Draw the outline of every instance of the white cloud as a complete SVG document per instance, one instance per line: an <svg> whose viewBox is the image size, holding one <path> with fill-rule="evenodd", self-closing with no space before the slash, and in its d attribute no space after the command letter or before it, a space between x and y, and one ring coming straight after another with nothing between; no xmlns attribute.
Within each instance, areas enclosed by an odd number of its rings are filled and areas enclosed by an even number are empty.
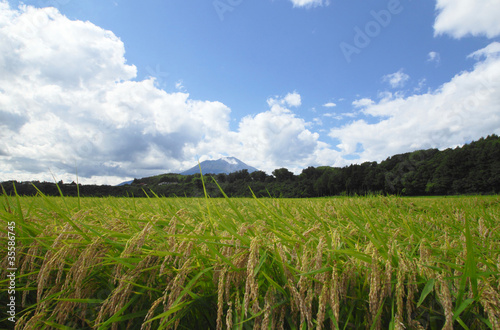
<svg viewBox="0 0 500 330"><path fill-rule="evenodd" d="M382 77L382 81L385 82L389 83L392 88L400 88L404 87L405 83L410 79L410 76L404 73L402 68L399 71L391 74L386 75Z"/></svg>
<svg viewBox="0 0 500 330"><path fill-rule="evenodd" d="M313 118L313 121L316 125L321 126L323 125L323 123L321 119L322 118L315 117L317 118Z"/></svg>
<svg viewBox="0 0 500 330"><path fill-rule="evenodd" d="M159 88L158 77L137 81L135 66L126 63L124 43L111 32L90 23L70 20L53 8L38 9L23 6L21 10L10 8L6 1L0 1L0 127L0 180L52 180L50 170L60 179L72 181L77 167L81 182L116 183L132 178L189 168L196 162L197 156L215 158L225 154L237 157L256 167L270 172L278 167L286 167L296 172L307 166L331 165L340 166L349 163L340 156L361 152L360 160L377 160L412 148L455 145L490 133L499 133L500 57L495 43L470 55L479 61L473 71L460 74L434 92L405 98L397 93L388 93L382 100L360 99L352 103L356 111L330 115L338 120L363 114L382 118L378 125L356 120L343 127L331 130L330 135L340 140L341 152L335 151L312 130L312 125L289 110L302 105L300 93L294 92L268 99L269 109L242 119L236 132L229 129L231 110L221 102L194 100L185 92L168 93Z"/></svg>
<svg viewBox="0 0 500 330"><path fill-rule="evenodd" d="M304 7L308 8L312 7L323 6L323 5L327 6L331 3L330 2L329 0L289 0L293 3L293 7Z"/></svg>
<svg viewBox="0 0 500 330"><path fill-rule="evenodd" d="M374 101L368 98L365 98L361 99L353 101L352 105L356 108L362 108L370 106L374 104Z"/></svg>
<svg viewBox="0 0 500 330"><path fill-rule="evenodd" d="M280 105L286 107L299 107L301 104L301 95L294 91L293 93L289 93L284 97L274 97L268 98L267 102L270 107L274 106L275 105Z"/></svg>
<svg viewBox="0 0 500 330"><path fill-rule="evenodd" d="M500 2L497 0L437 0L436 9L438 13L434 26L435 34L438 35L447 34L458 39L469 35L476 36L485 36L489 38L493 38L500 35L500 24L497 23L500 16Z"/></svg>
<svg viewBox="0 0 500 330"><path fill-rule="evenodd" d="M439 64L441 60L440 55L438 52L432 51L428 53L428 57L427 61L430 62L436 62L434 63Z"/></svg>
<svg viewBox="0 0 500 330"><path fill-rule="evenodd" d="M319 134L308 129L314 123L309 123L295 115L290 109L286 108L287 104L283 99L268 99L270 109L256 115L246 116L241 120L237 131L227 131L216 140L209 143L202 143L196 148L200 154L209 154L211 159L215 159L225 154L229 154L245 161L253 166L270 173L276 168L285 167L298 174L304 168L310 166L317 166L327 164L333 165L341 158L338 152L331 149L329 145L319 140ZM321 125L321 120L313 120L317 125Z"/></svg>
<svg viewBox="0 0 500 330"><path fill-rule="evenodd" d="M255 116L247 116L241 120L237 134L237 138L240 146L247 154L247 159L253 159L261 166L268 166L276 168L280 164L298 162L302 162L314 152L318 145L319 135L310 131L306 128L307 124L303 119L297 117L289 110L275 103L269 111L260 113Z"/></svg>
<svg viewBox="0 0 500 330"><path fill-rule="evenodd" d="M301 95L295 91L282 97L269 98L269 110L242 119L236 132L229 129L230 109L220 102L193 100L184 92L181 79L175 83L180 92L168 93L159 88L160 84L154 76L137 82L135 66L126 63L124 43L112 33L89 22L71 21L53 8L39 9L24 6L21 10L11 9L6 2L0 2L0 110L0 180L52 180L52 171L58 179L74 181L77 168L81 183L94 182L116 184L126 179L185 169L193 166L197 157L214 158L226 154L235 156L263 170L271 171L278 167L286 167L295 170L324 161L334 162L336 153L329 152L328 145L319 141L319 135L307 129L311 125L288 110L301 105ZM162 73L157 65L156 71Z"/></svg>
<svg viewBox="0 0 500 330"><path fill-rule="evenodd" d="M473 58L477 60L479 60L484 57L484 58L488 59L489 58L496 59L500 54L500 42L493 42L486 47L475 52L474 52L467 57L469 58Z"/></svg>
<svg viewBox="0 0 500 330"><path fill-rule="evenodd" d="M292 92L294 93L289 93L286 95L284 99L286 104L290 106L291 107L299 107L301 104L301 95L296 92Z"/></svg>
<svg viewBox="0 0 500 330"><path fill-rule="evenodd" d="M346 118L353 118L357 116L359 114L356 112L349 112L347 113L342 113L338 114L334 113L326 113L322 115L325 117L332 118L336 120L342 120Z"/></svg>
<svg viewBox="0 0 500 330"><path fill-rule="evenodd" d="M421 78L418 83L418 85L413 89L415 93L420 92L424 89L424 88L426 85L427 79L425 78Z"/></svg>
<svg viewBox="0 0 500 330"><path fill-rule="evenodd" d="M459 73L449 82L432 92L406 97L399 96L384 99L376 103L362 102L368 105L362 110L365 114L381 118L378 123L370 124L363 120L358 120L341 128L335 128L330 131L330 136L341 140L342 154L353 153L359 143L365 149L360 155L362 160L380 161L391 155L412 150L430 148L444 148L462 144L468 140L474 140L492 133L500 134L500 126L500 56L497 46L493 44L474 53L475 56L486 56L486 59L477 63L472 71Z"/></svg>
<svg viewBox="0 0 500 330"><path fill-rule="evenodd" d="M332 102L330 102L325 104L322 106L330 108L335 107L338 105Z"/></svg>
<svg viewBox="0 0 500 330"><path fill-rule="evenodd" d="M22 179L39 178L50 181L49 170L67 175L78 170L80 177L105 182L177 169L193 159L199 145L218 139L228 131L230 110L223 103L191 100L186 93L168 93L156 87L155 78L135 82L136 68L126 63L124 45L114 34L88 22L72 21L62 15L54 8L37 9L25 6L18 10L10 9L6 2L0 2L0 64L0 163L2 167L0 181L11 178Z"/></svg>

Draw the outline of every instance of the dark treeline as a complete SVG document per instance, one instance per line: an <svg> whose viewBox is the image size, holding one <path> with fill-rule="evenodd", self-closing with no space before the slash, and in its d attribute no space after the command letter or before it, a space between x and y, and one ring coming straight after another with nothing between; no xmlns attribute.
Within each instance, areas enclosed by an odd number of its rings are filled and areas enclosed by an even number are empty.
<svg viewBox="0 0 500 330"><path fill-rule="evenodd" d="M230 197L252 197L252 192L259 197L316 197L342 195L389 194L397 194L406 196L474 194L498 194L500 190L500 138L495 134L458 148L441 151L436 149L422 150L393 156L380 163L371 162L339 168L331 167L311 167L304 169L300 175L295 175L286 168L277 169L270 175L260 171L250 173L246 170L228 174L205 174L203 178L207 192L212 197L223 197L218 185ZM72 184L39 182L29 183L15 183L18 195L33 195L37 193L35 186L46 195L60 195L58 187L65 196L77 196L79 190L80 196L127 196L144 197L146 193L150 196L155 194L159 196L199 197L204 196L203 185L200 175L183 176L176 174L165 174L136 180L130 185L116 186L78 185ZM13 182L1 183L8 194L13 194Z"/></svg>

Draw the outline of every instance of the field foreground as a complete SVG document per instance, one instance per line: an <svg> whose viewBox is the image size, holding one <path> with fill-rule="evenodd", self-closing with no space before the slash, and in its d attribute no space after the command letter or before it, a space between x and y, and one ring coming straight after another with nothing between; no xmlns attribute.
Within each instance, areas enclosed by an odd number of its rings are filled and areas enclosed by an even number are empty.
<svg viewBox="0 0 500 330"><path fill-rule="evenodd" d="M0 196L1 244L0 328L13 328L4 302L8 301L8 231L15 231L16 271L16 329L253 329L454 329L500 329L500 197L421 198L369 197L300 200L272 199L97 198L13 197Z"/></svg>

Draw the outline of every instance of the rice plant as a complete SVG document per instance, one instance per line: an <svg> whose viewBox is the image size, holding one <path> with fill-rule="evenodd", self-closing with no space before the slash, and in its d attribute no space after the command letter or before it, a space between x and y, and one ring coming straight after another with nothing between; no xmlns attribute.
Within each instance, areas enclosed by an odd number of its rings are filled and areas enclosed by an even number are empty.
<svg viewBox="0 0 500 330"><path fill-rule="evenodd" d="M35 197L1 196L0 209L2 243L7 235L7 223L15 220L17 239L17 329L383 329L499 329L500 309L500 198L496 196L448 198L406 198L377 196L315 199L245 199L129 198L86 198L48 197L41 194ZM6 247L1 249L1 302L7 295ZM1 327L12 327L2 306Z"/></svg>

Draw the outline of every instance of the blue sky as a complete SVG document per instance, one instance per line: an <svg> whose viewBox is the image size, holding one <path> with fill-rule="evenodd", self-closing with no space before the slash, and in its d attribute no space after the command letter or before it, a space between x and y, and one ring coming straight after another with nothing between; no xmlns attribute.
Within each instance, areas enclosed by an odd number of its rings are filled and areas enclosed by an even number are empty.
<svg viewBox="0 0 500 330"><path fill-rule="evenodd" d="M223 1L228 7L216 7L213 1L149 1L145 3L132 1L71 1L57 8L70 19L87 20L105 29L110 30L124 42L127 62L137 66L139 80L151 75L156 76L161 87L169 91L175 91L175 84L180 82L194 99L219 100L230 107L234 126L245 115L261 112L269 97L296 91L302 96L301 115L311 119L315 114L310 110L325 111L322 105L331 102L344 104L344 110L349 112L352 101L361 97L376 97L379 92L392 89L381 80L384 75L402 70L412 77L405 87L416 88L421 79L426 79L426 87L435 88L447 81L457 73L472 67L473 61L467 60L467 55L491 43L487 38L468 38L464 40L454 40L448 36L434 37L435 2L431 1L422 2L401 0L397 7L401 12L391 16L390 21L360 54L351 54L349 64L340 46L343 41L354 46L355 26L365 30L367 24L374 21L371 11L379 12L387 9L389 1L338 1L326 6L311 8L293 8L291 1L243 1L234 7ZM430 63L427 58L430 51L439 52L442 62Z"/></svg>
<svg viewBox="0 0 500 330"><path fill-rule="evenodd" d="M0 181L10 179L51 179L51 173L67 180L74 176L76 166L83 182L117 183L121 180L190 168L195 161L231 155L269 173L275 168L286 167L298 173L307 166L340 166L367 161L380 161L394 154L424 148L448 148L500 131L499 67L500 4L492 0L423 1L401 0L363 1L331 0L287 0L145 1L70 0L4 1L0 2L0 40L5 40L0 57L0 125L5 126L0 145Z"/></svg>

